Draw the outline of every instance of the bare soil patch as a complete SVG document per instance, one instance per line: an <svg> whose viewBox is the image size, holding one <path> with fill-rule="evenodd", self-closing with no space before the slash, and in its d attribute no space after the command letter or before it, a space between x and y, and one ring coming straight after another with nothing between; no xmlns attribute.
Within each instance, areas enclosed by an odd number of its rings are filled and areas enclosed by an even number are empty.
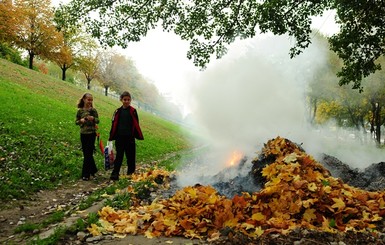
<svg viewBox="0 0 385 245"><path fill-rule="evenodd" d="M2 209L0 212L0 242L9 243L17 243L25 241L24 234L15 234L14 231L18 225L26 223L39 223L41 222L54 212L61 209L70 211L76 209L77 205L95 190L105 187L109 184L106 176L99 176L98 178L88 181L84 181L80 180L66 186L59 186L53 190L43 190L39 192L29 200L16 200L6 203L1 203Z"/></svg>

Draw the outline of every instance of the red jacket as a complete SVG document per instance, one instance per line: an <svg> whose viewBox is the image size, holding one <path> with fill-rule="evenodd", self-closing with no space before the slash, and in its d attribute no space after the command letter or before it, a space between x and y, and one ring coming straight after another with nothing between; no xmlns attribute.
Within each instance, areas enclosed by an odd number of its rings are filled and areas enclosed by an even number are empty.
<svg viewBox="0 0 385 245"><path fill-rule="evenodd" d="M129 106L130 113L132 117L133 126L132 129L132 134L134 137L135 138L139 140L143 140L144 138L139 124L139 120L138 115L136 109L131 106ZM117 133L117 128L121 111L123 107L120 107L114 112L112 120L112 128L111 126L109 141L114 140L116 139Z"/></svg>

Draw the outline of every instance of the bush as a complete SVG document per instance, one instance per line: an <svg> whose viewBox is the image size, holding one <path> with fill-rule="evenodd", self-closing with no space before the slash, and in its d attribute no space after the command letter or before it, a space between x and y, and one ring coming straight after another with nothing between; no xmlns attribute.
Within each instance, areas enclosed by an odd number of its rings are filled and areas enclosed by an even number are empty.
<svg viewBox="0 0 385 245"><path fill-rule="evenodd" d="M0 43L0 58L2 58L22 66L27 67L27 62L21 58L20 52L8 45L9 44L4 43Z"/></svg>

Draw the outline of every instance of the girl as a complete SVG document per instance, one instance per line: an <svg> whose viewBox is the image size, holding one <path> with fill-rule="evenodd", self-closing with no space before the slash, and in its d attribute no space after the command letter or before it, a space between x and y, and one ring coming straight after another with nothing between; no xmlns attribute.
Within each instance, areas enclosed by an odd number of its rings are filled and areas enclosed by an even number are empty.
<svg viewBox="0 0 385 245"><path fill-rule="evenodd" d="M82 150L84 158L83 160L82 175L82 179L86 181L90 179L90 175L94 177L97 171L97 168L93 157L93 153L95 149L95 145L97 124L99 123L98 112L93 106L93 96L89 93L85 93L79 100L77 105L78 109L76 116L76 124L80 126L80 135Z"/></svg>
<svg viewBox="0 0 385 245"><path fill-rule="evenodd" d="M130 105L131 101L131 96L129 92L126 91L121 94L120 99L122 106L115 111L113 115L112 122L112 128L111 126L109 141L115 140L116 154L116 158L114 164L114 168L109 179L114 180L119 180L119 174L123 159L125 153L126 156L127 164L128 167L127 172L128 176L129 175L135 172L136 164L136 150L135 139L143 140L144 138L141 129L139 125L139 120L137 112L135 108Z"/></svg>

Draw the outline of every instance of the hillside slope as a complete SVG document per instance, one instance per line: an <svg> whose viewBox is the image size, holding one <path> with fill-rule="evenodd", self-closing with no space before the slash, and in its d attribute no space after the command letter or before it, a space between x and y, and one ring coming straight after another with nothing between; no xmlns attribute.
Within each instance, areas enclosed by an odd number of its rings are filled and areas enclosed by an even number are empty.
<svg viewBox="0 0 385 245"><path fill-rule="evenodd" d="M79 127L75 125L76 105L79 99L86 90L71 84L9 62L0 58L0 184L1 200L7 200L17 198L25 198L30 193L62 183L79 179L82 161L82 155L80 149ZM190 144L183 134L183 129L176 125L139 109L138 110L141 126L145 137L145 141L137 141L137 161L147 163L161 158L166 154L189 148ZM99 127L102 141L106 144L110 127L112 114L117 107L121 105L119 101L94 92L94 105L97 109L101 121ZM102 169L103 159L99 151L95 155L99 169Z"/></svg>

